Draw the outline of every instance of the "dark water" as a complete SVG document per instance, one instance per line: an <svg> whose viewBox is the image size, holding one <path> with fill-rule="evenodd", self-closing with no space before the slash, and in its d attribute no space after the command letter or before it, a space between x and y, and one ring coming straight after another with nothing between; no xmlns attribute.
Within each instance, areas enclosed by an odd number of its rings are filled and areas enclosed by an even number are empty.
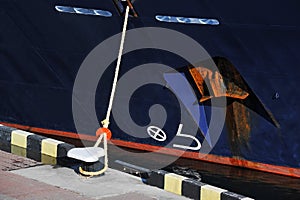
<svg viewBox="0 0 300 200"><path fill-rule="evenodd" d="M206 183L226 189L230 191L234 192L250 197L263 200L264 199L284 199L300 199L300 178L294 178L262 172L235 167L221 165L202 162L197 162L186 159L180 159L173 165L169 166L165 169L168 171L173 171L184 166L189 169L193 169L200 173L201 177L201 181Z"/></svg>

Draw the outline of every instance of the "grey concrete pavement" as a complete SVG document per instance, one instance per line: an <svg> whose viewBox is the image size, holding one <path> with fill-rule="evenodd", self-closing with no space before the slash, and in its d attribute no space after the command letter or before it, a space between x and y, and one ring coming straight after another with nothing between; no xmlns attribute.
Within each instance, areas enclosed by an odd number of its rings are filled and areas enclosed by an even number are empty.
<svg viewBox="0 0 300 200"><path fill-rule="evenodd" d="M8 153L0 150L0 200L43 200L47 199L52 200L89 200L93 199L110 200L154 200L158 199L167 200L175 199L182 200L188 199L187 198L170 193L155 187L150 186L143 183L140 178L112 169L108 169L104 176L88 178L78 175L73 169L64 167L45 165L27 158Z"/></svg>
<svg viewBox="0 0 300 200"><path fill-rule="evenodd" d="M39 166L35 167L16 170L12 171L12 173L41 182L77 193L83 196L88 197L94 199L101 199L105 200L112 199L147 199L151 200L156 199L170 200L174 199L183 200L187 198L170 193L155 187L149 186L142 183L141 179L125 173L112 169L108 169L104 176L89 178L84 177L77 174L70 168L55 168L52 166Z"/></svg>

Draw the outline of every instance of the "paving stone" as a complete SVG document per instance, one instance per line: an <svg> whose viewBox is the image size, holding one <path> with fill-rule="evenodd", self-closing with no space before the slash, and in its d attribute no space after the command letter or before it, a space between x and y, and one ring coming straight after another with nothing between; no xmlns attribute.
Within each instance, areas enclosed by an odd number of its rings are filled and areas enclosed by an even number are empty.
<svg viewBox="0 0 300 200"><path fill-rule="evenodd" d="M14 170L31 167L39 165L41 165L41 163L35 161L27 158L18 156L10 153L5 152L0 150L0 170L5 171L9 171Z"/></svg>

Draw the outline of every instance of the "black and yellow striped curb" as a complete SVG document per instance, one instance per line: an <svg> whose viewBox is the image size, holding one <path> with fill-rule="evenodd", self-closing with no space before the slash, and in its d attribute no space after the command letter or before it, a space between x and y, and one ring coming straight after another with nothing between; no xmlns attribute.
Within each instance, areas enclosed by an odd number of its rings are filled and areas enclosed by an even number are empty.
<svg viewBox="0 0 300 200"><path fill-rule="evenodd" d="M75 146L64 142L42 136L29 132L5 126L0 124L0 148L9 152L41 162L45 164L60 164L58 158L62 158L63 162L70 162L72 160L66 159L67 153L70 149L75 148ZM145 182L151 186L155 186L170 192L193 199L200 200L250 200L252 199L217 187L215 187L210 185L196 180L162 170L156 170L151 172Z"/></svg>
<svg viewBox="0 0 300 200"><path fill-rule="evenodd" d="M64 142L53 139L47 138L43 136L37 135L33 133L1 125L0 126L0 144L1 148L12 153L29 158L33 159L39 162L52 164L56 164L56 160L59 158L63 158L67 156L67 152L71 149L75 147L75 146Z"/></svg>
<svg viewBox="0 0 300 200"><path fill-rule="evenodd" d="M146 182L150 185L155 186L170 192L196 200L252 200L251 198L247 197L216 187L210 185L196 180L172 173L167 172L163 170L155 170L150 173L149 177Z"/></svg>

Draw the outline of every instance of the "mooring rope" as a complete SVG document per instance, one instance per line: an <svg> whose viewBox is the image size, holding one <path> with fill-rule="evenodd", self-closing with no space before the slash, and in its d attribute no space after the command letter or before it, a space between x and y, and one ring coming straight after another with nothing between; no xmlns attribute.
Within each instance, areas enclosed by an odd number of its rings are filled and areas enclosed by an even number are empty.
<svg viewBox="0 0 300 200"><path fill-rule="evenodd" d="M122 34L120 46L119 51L116 68L115 69L115 73L112 88L109 104L107 111L106 117L102 122L102 124L104 128L108 128L110 117L111 112L116 89L117 83L120 67L121 60L123 51L124 44L126 33L128 18L129 10L129 6L126 7L125 19L124 21Z"/></svg>
<svg viewBox="0 0 300 200"><path fill-rule="evenodd" d="M122 33L118 56L117 60L117 64L115 70L114 78L112 86L111 94L110 96L109 103L106 115L106 118L101 122L103 127L104 128L108 128L110 121L110 116L112 108L114 98L119 74L121 61L123 50L126 33L128 20L129 12L129 6L127 6L126 9L125 16ZM94 176L99 175L106 171L108 167L108 158L107 135L105 131L104 133L100 135L95 144L94 147L98 147L102 140L103 138L104 148L104 168L101 170L97 172L86 172L81 168L79 169L82 174L90 176Z"/></svg>

